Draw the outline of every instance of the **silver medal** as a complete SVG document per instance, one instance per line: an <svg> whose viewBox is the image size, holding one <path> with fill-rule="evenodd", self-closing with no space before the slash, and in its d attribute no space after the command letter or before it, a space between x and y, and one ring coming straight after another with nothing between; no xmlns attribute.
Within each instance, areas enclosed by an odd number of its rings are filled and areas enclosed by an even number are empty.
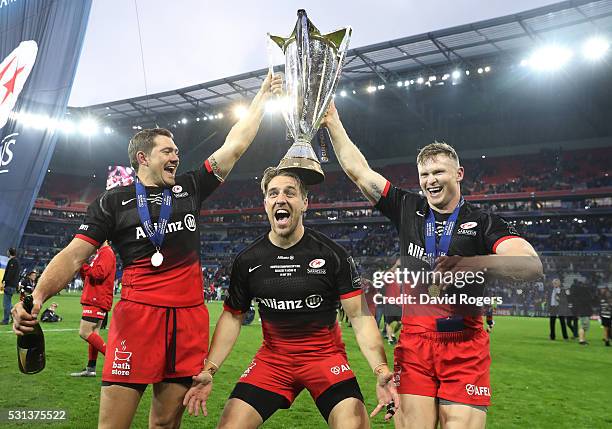
<svg viewBox="0 0 612 429"><path fill-rule="evenodd" d="M159 267L163 262L163 254L158 251L157 251L152 255L151 260L151 264L155 267Z"/></svg>

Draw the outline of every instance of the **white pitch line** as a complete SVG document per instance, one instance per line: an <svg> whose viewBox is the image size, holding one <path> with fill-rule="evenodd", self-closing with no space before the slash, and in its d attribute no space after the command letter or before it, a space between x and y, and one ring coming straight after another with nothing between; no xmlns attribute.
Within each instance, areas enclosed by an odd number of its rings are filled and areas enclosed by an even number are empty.
<svg viewBox="0 0 612 429"><path fill-rule="evenodd" d="M62 332L75 331L79 331L79 328L60 328L56 329L43 329L44 334L45 333L50 332ZM13 334L13 333L12 329L8 331L0 331L0 334L7 334L5 333ZM250 324L252 325L259 326L262 324L259 322L254 322ZM216 326L216 323L214 323L209 326L212 328Z"/></svg>
<svg viewBox="0 0 612 429"><path fill-rule="evenodd" d="M51 332L58 332L75 331L79 331L79 328L62 328L58 329L43 329L44 333ZM11 331L0 331L0 333L8 333L13 334L13 333L12 329Z"/></svg>

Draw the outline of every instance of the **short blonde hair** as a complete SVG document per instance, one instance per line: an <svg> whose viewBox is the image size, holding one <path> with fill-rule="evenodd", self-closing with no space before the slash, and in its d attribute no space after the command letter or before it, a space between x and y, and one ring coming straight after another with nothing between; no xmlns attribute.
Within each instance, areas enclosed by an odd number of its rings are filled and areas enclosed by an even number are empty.
<svg viewBox="0 0 612 429"><path fill-rule="evenodd" d="M261 183L261 189L265 198L269 183L274 178L278 176L284 176L293 178L296 182L300 191L302 198L307 198L308 194L308 191L305 185L301 179L298 175L288 170L283 169L279 169L275 167L269 167L264 171Z"/></svg>
<svg viewBox="0 0 612 429"><path fill-rule="evenodd" d="M456 152L453 147L445 142L439 142L435 141L427 145L420 150L417 156L416 160L418 165L422 165L427 161L439 155L445 155L457 162L458 167L460 165L459 158Z"/></svg>

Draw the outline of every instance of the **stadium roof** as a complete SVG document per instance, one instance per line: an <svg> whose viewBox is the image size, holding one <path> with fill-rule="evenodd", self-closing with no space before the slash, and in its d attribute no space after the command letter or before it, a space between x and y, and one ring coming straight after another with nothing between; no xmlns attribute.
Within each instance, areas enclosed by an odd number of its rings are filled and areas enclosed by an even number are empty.
<svg viewBox="0 0 612 429"><path fill-rule="evenodd" d="M499 62L505 58L516 60L516 55L548 41L571 40L589 33L612 34L612 0L588 1L566 1L520 13L418 35L375 44L349 50L343 70L342 87L358 81L371 80L380 84L401 79L406 74L419 71L427 72L446 67L474 67L482 58L493 57ZM142 125L175 121L178 114L189 117L215 113L225 105L252 97L257 91L268 70L266 68L234 76L170 91L84 107L70 110L84 112L111 122L117 126L137 124Z"/></svg>

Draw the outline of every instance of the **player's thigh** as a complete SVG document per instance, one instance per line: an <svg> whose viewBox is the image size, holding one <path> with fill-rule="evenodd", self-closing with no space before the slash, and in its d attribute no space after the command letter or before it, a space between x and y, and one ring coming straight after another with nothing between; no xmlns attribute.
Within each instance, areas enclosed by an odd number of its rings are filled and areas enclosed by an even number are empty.
<svg viewBox="0 0 612 429"><path fill-rule="evenodd" d="M151 402L151 407L149 415L149 428L178 428L180 424L185 407L183 405L183 399L190 385L185 380L185 383L177 382L160 382L153 385L153 394Z"/></svg>
<svg viewBox="0 0 612 429"><path fill-rule="evenodd" d="M263 419L255 408L243 400L236 398L230 398L225 406L217 428L220 429L254 429L259 427L263 423Z"/></svg>
<svg viewBox="0 0 612 429"><path fill-rule="evenodd" d="M79 334L82 336L87 336L92 333L99 329L99 328L101 324L101 320L98 320L94 322L92 319L88 320L81 319L79 329Z"/></svg>
<svg viewBox="0 0 612 429"><path fill-rule="evenodd" d="M395 414L393 418L396 429L435 429L438 418L438 408L435 397L407 394L400 394L400 407Z"/></svg>
<svg viewBox="0 0 612 429"><path fill-rule="evenodd" d="M442 429L484 429L486 425L486 412L482 407L478 407L462 404L441 404L439 407L439 414L441 426Z"/></svg>
<svg viewBox="0 0 612 429"><path fill-rule="evenodd" d="M98 429L116 429L129 428L143 393L144 389L137 389L116 384L105 386L101 388Z"/></svg>
<svg viewBox="0 0 612 429"><path fill-rule="evenodd" d="M328 422L329 427L333 429L366 429L370 427L369 422L369 418L364 404L360 399L350 397L343 400L336 404L329 415Z"/></svg>

